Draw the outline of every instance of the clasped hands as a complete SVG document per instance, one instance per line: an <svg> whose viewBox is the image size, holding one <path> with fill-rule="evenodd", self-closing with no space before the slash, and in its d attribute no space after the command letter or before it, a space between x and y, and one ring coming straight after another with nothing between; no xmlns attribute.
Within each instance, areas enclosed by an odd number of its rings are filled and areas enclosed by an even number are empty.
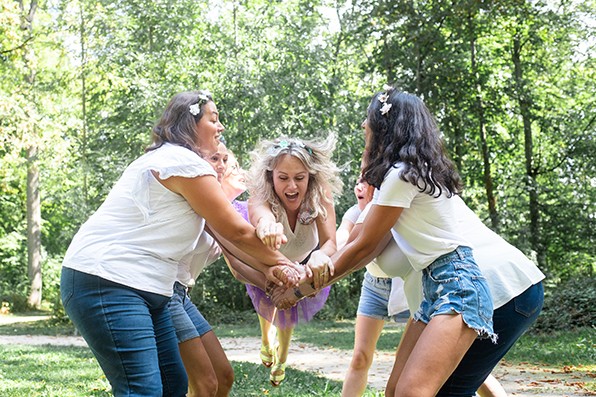
<svg viewBox="0 0 596 397"><path fill-rule="evenodd" d="M267 285L266 292L278 309L286 309L295 305L298 301L306 296L313 295L325 286L334 272L334 267L329 257L320 250L316 250L311 253L309 260L305 266L295 263L282 263L271 268L267 277ZM256 229L257 237L267 246L275 250L279 248L287 242L282 223L267 221L262 218L258 223ZM306 295L300 291L302 284L307 291Z"/></svg>
<svg viewBox="0 0 596 397"><path fill-rule="evenodd" d="M273 280L268 277L267 282L266 293L272 300L275 306L281 310L288 309L294 306L303 298L314 295L327 285L327 283L333 274L334 269L330 258L319 250L314 250L306 266L303 266L297 263L287 263L279 270L277 274L279 281ZM296 274L298 277L297 282L294 283Z"/></svg>

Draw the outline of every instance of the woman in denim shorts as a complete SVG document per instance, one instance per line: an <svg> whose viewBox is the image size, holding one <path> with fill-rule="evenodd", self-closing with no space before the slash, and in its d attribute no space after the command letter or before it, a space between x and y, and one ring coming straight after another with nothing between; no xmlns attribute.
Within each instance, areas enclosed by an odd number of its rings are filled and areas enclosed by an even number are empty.
<svg viewBox="0 0 596 397"><path fill-rule="evenodd" d="M487 283L474 259L470 243L464 238L453 209L453 198L461 191L462 183L453 163L447 157L439 130L430 112L418 97L387 87L372 98L363 127L365 131L365 149L363 179L376 188L371 208L363 223L361 233L331 258L335 269L333 279L346 274L374 257L377 246L391 230L394 239L414 269L422 272L424 299L411 324L406 328L392 374L399 380L394 391L386 395L426 397L435 396L476 338L486 338L496 342L492 321L493 311L492 298ZM285 293L280 306L292 304ZM302 286L299 294L310 292L308 287Z"/></svg>
<svg viewBox="0 0 596 397"><path fill-rule="evenodd" d="M366 389L368 373L372 363L376 345L384 325L385 321L397 321L397 314L407 310L407 306L403 292L403 281L399 278L392 279L381 270L374 261L367 264L362 284L357 313L355 328L355 336L353 356L342 386L342 396L361 396ZM372 188L359 177L353 191L358 202L345 212L336 234L338 249L344 246L362 211L372 198ZM399 300L389 308L389 301Z"/></svg>
<svg viewBox="0 0 596 397"><path fill-rule="evenodd" d="M178 267L178 276L174 288L174 293L168 305L175 328L181 355L187 372L189 384L189 397L206 395L220 397L228 397L234 382L234 371L218 338L210 325L190 298L189 291L204 268L219 258L222 251L216 241L207 233L203 233L200 237L195 251L183 258ZM246 189L244 172L241 168L233 152L226 148L225 144L220 143L217 152L207 159L212 165L218 176L218 180L225 195L239 214L248 222L248 210L246 201L240 201L236 200Z"/></svg>

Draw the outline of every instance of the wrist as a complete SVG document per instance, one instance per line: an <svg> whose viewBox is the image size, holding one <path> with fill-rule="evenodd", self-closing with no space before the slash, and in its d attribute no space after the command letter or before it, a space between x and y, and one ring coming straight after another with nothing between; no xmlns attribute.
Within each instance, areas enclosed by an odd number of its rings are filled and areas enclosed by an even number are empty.
<svg viewBox="0 0 596 397"><path fill-rule="evenodd" d="M304 296L300 290L300 288L298 287L294 287L293 291L296 298L300 299L304 298Z"/></svg>

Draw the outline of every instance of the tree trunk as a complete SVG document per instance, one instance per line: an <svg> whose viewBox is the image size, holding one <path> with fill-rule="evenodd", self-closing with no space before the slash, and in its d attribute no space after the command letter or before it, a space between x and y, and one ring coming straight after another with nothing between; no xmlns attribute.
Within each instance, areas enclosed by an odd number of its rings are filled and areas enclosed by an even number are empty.
<svg viewBox="0 0 596 397"><path fill-rule="evenodd" d="M41 215L39 185L39 171L37 157L38 147L33 144L27 150L27 231L28 253L28 275L30 282L30 291L28 299L29 306L35 308L40 308L42 297L42 279L41 256Z"/></svg>
<svg viewBox="0 0 596 397"><path fill-rule="evenodd" d="M31 308L40 308L42 297L41 239L41 203L39 190L38 141L36 126L37 121L36 111L34 110L28 116L33 119L31 123L31 131L25 131L25 139L30 143L27 147L27 196L26 200L27 210L28 272L30 287L28 303ZM25 67L24 79L28 87L28 96L33 109L37 108L35 102L35 71L32 66L31 60L33 56L33 50L30 43L23 52L23 59ZM33 21L37 6L37 0L32 0L26 12L24 2L18 1L22 14L21 29L27 32L29 37L33 37Z"/></svg>
<svg viewBox="0 0 596 397"><path fill-rule="evenodd" d="M82 173L83 177L82 183L84 208L86 213L88 207L88 172L87 149L87 131L86 114L87 116L86 107L86 68L87 62L85 45L86 43L85 15L82 1L79 8L80 14L80 32L81 54L81 92L82 116L81 139L81 161L83 169Z"/></svg>
<svg viewBox="0 0 596 397"><path fill-rule="evenodd" d="M472 73L475 79L476 95L476 109L478 121L478 128L481 144L481 148L483 163L483 177L490 219L493 230L498 231L499 227L499 219L496 207L496 199L494 193L493 179L491 172L489 152L486 134L486 127L482 94L482 88L478 73L476 58L475 36L472 16L469 18L470 28L470 37L471 61Z"/></svg>
<svg viewBox="0 0 596 397"><path fill-rule="evenodd" d="M541 238L538 187L536 180L537 171L533 164L533 155L532 118L530 110L531 105L526 92L524 81L521 57L522 43L519 34L514 34L512 57L514 65L514 70L515 86L520 113L522 118L524 135L524 144L526 179L526 184L529 196L530 232L530 244L532 248L536 253L539 265L544 265L545 257L545 253L541 244Z"/></svg>

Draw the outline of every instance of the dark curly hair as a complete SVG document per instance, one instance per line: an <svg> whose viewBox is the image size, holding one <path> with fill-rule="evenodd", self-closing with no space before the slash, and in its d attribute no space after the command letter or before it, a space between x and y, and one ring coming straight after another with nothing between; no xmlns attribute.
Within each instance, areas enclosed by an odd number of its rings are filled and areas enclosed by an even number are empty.
<svg viewBox="0 0 596 397"><path fill-rule="evenodd" d="M432 115L422 100L415 96L390 87L386 92L380 92L374 95L367 111L367 123L371 133L367 143L363 172L363 177L369 184L379 188L388 170L399 162L403 165L402 179L417 186L421 191L437 197L445 190L449 196L460 193L462 188L462 181L453 163L447 156L441 134ZM380 112L383 105L385 113ZM390 110L386 109L390 104Z"/></svg>

